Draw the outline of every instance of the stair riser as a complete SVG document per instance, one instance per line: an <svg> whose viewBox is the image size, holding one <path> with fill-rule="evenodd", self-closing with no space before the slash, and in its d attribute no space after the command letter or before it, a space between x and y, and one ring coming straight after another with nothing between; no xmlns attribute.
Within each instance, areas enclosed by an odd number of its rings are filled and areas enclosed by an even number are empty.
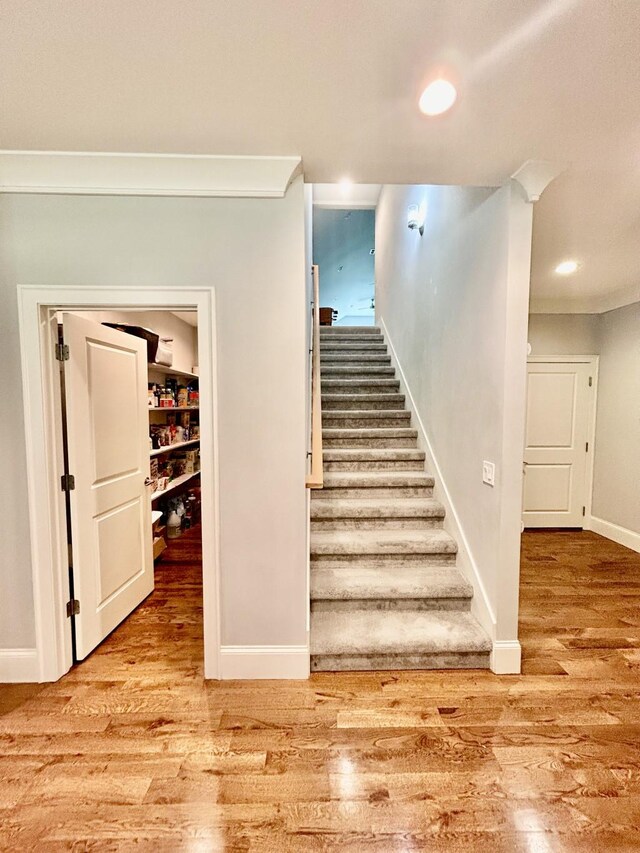
<svg viewBox="0 0 640 853"><path fill-rule="evenodd" d="M408 518L370 518L328 519L317 519L311 521L311 530L323 531L340 530L362 530L383 529L387 530L394 529L420 530L441 528L443 519L438 517L412 517Z"/></svg>
<svg viewBox="0 0 640 853"><path fill-rule="evenodd" d="M425 566L440 566L455 565L456 555L447 553L433 554L410 553L408 554L311 554L311 564L333 569L352 568L354 564L365 561L368 566L384 568L391 568L413 563Z"/></svg>
<svg viewBox="0 0 640 853"><path fill-rule="evenodd" d="M412 437L406 438L391 437L389 438L364 438L360 439L356 438L327 438L323 437L323 446L327 449L333 448L338 449L373 449L377 448L386 449L413 449L417 448L417 438Z"/></svg>
<svg viewBox="0 0 640 853"><path fill-rule="evenodd" d="M352 599L336 600L328 599L311 601L311 612L341 612L354 610L387 611L469 611L471 600L467 598L434 598L430 599Z"/></svg>
<svg viewBox="0 0 640 853"><path fill-rule="evenodd" d="M489 665L489 652L472 652L468 653L420 654L366 655L311 655L311 670L315 672L320 671L367 671L458 669L487 669Z"/></svg>
<svg viewBox="0 0 640 853"><path fill-rule="evenodd" d="M368 336L381 336L381 331L379 327L373 326L320 326L319 330L322 337L336 337L355 336L359 337L363 335Z"/></svg>
<svg viewBox="0 0 640 853"><path fill-rule="evenodd" d="M419 472L423 470L423 464L415 460L363 460L351 461L325 460L322 468L327 471L408 471Z"/></svg>
<svg viewBox="0 0 640 853"><path fill-rule="evenodd" d="M395 376L395 370L392 366L359 364L354 364L347 366L327 366L321 365L321 378L337 378L341 377L355 379L366 379L372 377L378 377L382 378Z"/></svg>
<svg viewBox="0 0 640 853"><path fill-rule="evenodd" d="M360 382L352 380L347 381L343 380L333 380L325 378L321 384L321 390L324 395L342 395L348 398L355 394L362 395L399 394L399 382L396 380L367 380Z"/></svg>
<svg viewBox="0 0 640 853"><path fill-rule="evenodd" d="M383 353L377 354L357 353L353 354L349 353L329 353L321 352L321 365L327 365L336 364L340 365L363 364L376 364L389 365L391 362L391 357Z"/></svg>
<svg viewBox="0 0 640 853"><path fill-rule="evenodd" d="M340 349L351 346L358 348L366 349L371 346L382 346L386 349L383 335L324 335L320 332L320 348L333 349Z"/></svg>
<svg viewBox="0 0 640 853"><path fill-rule="evenodd" d="M369 400L363 399L355 399L346 397L339 400L322 399L322 407L324 411L339 410L374 410L378 411L387 410L396 410L404 404L404 396L396 394L385 395L388 399L374 399L380 395L372 395L373 399Z"/></svg>
<svg viewBox="0 0 640 853"><path fill-rule="evenodd" d="M322 421L323 428L328 429L368 429L385 428L389 429L409 427L410 423L410 417L398 417L394 416L380 417L365 416L353 417L342 417L338 418L325 415Z"/></svg>
<svg viewBox="0 0 640 853"><path fill-rule="evenodd" d="M375 488L356 487L352 488L328 488L311 490L311 500L346 499L362 499L429 498L433 497L433 487L397 487Z"/></svg>
<svg viewBox="0 0 640 853"><path fill-rule="evenodd" d="M372 355L379 354L388 355L388 351L387 346L383 343L338 343L330 342L321 344L320 353L323 358L327 355L355 355L359 354Z"/></svg>

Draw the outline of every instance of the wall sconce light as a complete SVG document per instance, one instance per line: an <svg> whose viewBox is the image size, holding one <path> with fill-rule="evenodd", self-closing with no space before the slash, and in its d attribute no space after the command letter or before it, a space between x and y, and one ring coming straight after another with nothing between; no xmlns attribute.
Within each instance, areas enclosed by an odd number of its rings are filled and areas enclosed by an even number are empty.
<svg viewBox="0 0 640 853"><path fill-rule="evenodd" d="M424 233L425 211L424 205L412 204L407 207L407 225L410 230L418 230L421 237Z"/></svg>

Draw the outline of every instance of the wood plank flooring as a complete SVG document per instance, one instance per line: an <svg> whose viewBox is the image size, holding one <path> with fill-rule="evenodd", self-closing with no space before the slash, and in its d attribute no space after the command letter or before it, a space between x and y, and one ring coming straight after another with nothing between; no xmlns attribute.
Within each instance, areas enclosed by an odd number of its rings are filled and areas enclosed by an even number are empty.
<svg viewBox="0 0 640 853"><path fill-rule="evenodd" d="M195 531L183 538L158 569L156 591L91 657L54 685L0 687L0 849L15 851L227 851L257 853L472 851L547 853L640 850L640 556L591 533L527 532L523 545L521 631L524 654L523 676L499 677L480 671L315 674L308 682L203 682L201 590Z"/></svg>

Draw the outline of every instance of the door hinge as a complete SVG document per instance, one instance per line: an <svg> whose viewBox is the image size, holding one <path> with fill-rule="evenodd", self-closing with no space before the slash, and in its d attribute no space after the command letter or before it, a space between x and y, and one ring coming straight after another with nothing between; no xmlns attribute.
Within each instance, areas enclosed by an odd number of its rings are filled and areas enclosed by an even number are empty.
<svg viewBox="0 0 640 853"><path fill-rule="evenodd" d="M55 354L56 360L61 362L68 361L70 357L69 352L69 346L63 343L55 344Z"/></svg>
<svg viewBox="0 0 640 853"><path fill-rule="evenodd" d="M72 599L67 602L66 609L66 614L68 618L74 616L79 615L80 611L80 601L76 599Z"/></svg>
<svg viewBox="0 0 640 853"><path fill-rule="evenodd" d="M586 514L586 508L584 505L582 508L582 516L584 517Z"/></svg>
<svg viewBox="0 0 640 853"><path fill-rule="evenodd" d="M589 444L587 441L585 447L585 452L588 452L589 450Z"/></svg>
<svg viewBox="0 0 640 853"><path fill-rule="evenodd" d="M61 489L63 492L70 491L75 489L75 476L65 474L61 476Z"/></svg>
<svg viewBox="0 0 640 853"><path fill-rule="evenodd" d="M593 377L590 376L589 379L589 387L592 387L593 381Z"/></svg>

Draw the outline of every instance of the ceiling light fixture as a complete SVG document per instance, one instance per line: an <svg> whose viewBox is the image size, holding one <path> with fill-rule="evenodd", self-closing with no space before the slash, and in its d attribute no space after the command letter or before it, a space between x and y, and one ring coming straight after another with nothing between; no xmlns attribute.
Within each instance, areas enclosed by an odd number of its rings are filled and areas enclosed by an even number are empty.
<svg viewBox="0 0 640 853"><path fill-rule="evenodd" d="M556 266L555 271L558 275L569 275L574 273L578 268L578 263L574 260L565 260Z"/></svg>
<svg viewBox="0 0 640 853"><path fill-rule="evenodd" d="M348 178L344 178L340 180L339 185L340 190L343 195L348 194L352 187L354 183Z"/></svg>
<svg viewBox="0 0 640 853"><path fill-rule="evenodd" d="M434 116L439 115L449 110L455 102L457 97L457 91L454 85L444 78L440 78L431 82L424 90L419 100L419 108L421 112L429 116Z"/></svg>

